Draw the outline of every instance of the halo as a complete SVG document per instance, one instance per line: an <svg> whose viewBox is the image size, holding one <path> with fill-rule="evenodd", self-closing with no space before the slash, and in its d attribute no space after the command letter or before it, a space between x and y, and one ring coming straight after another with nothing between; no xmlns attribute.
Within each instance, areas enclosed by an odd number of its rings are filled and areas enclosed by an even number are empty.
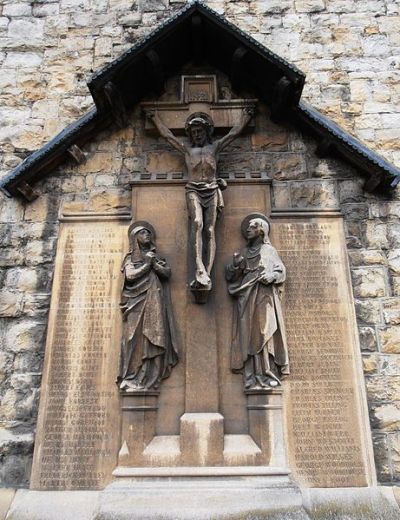
<svg viewBox="0 0 400 520"><path fill-rule="evenodd" d="M264 220L268 225L270 231L271 226L271 222L267 216L261 213L251 213L244 218L241 224L241 231L242 235L246 240L247 238L247 234L246 234L249 224L250 221L257 218L260 219Z"/></svg>
<svg viewBox="0 0 400 520"><path fill-rule="evenodd" d="M141 221L136 221L131 224L130 225L128 229L128 236L130 236L133 229L137 227L142 227L150 231L153 240L155 240L156 236L156 234L154 228L151 224L146 221L139 220Z"/></svg>

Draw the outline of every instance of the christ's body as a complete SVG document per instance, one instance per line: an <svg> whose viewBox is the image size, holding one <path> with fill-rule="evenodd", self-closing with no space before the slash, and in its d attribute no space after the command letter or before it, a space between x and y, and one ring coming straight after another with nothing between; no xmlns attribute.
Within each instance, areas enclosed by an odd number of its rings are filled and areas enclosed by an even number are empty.
<svg viewBox="0 0 400 520"><path fill-rule="evenodd" d="M175 136L163 123L156 112L148 113L161 135L177 150L184 155L188 176L188 182L185 187L187 204L191 225L192 236L194 237L194 252L196 267L195 278L191 284L193 289L211 289L211 273L216 253L215 226L218 213L223 207L223 200L221 192L227 186L226 181L217 177L217 164L220 152L240 134L252 117L252 111L248 109L242 115L240 123L221 139L212 142L211 138L213 127L213 122L207 114L199 113L192 114L188 119L186 125L186 130L190 140L190 144L186 144Z"/></svg>

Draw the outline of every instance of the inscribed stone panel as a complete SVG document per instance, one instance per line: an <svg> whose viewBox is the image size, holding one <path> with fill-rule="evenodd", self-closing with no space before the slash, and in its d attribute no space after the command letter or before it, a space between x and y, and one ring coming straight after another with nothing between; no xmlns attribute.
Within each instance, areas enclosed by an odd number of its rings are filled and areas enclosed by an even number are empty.
<svg viewBox="0 0 400 520"><path fill-rule="evenodd" d="M339 487L364 486L370 483L369 447L370 443L366 428L367 414L362 389L363 384L352 299L342 222L340 218L274 218L272 240L287 268L287 280L285 285L284 310L291 365L291 374L285 385L289 454L289 463L296 481L307 487Z"/></svg>
<svg viewBox="0 0 400 520"><path fill-rule="evenodd" d="M120 268L123 256L127 250L126 223L115 220L103 220L96 221L66 222L61 224L51 302L40 408L32 474L31 487L35 489L92 489L101 488L110 481L119 447L119 415L118 394L115 381L118 371L120 347Z"/></svg>

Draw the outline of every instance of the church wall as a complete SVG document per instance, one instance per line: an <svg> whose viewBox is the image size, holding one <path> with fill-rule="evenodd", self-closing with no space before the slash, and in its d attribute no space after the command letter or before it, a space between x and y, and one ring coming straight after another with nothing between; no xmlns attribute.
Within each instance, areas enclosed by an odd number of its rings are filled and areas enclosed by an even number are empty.
<svg viewBox="0 0 400 520"><path fill-rule="evenodd" d="M28 486L36 420L60 206L66 203L104 211L130 208L129 181L143 173L182 172L181 159L160 139L143 134L143 119L138 108L132 115L132 124L122 131L112 127L83 148L88 161L80 166L64 165L35 186L41 196L32 204L0 195L0 317L0 483L6 486ZM315 157L315 143L287 126L268 123L266 110L260 107L254 131L240 138L221 158L220 172L242 172L250 165L253 171L268 171L273 180L273 201L275 208L341 208L344 215L349 256L379 482L400 483L400 234L400 190L390 200L364 193L362 176L342 162ZM0 172L5 174L69 123L84 113L92 103L86 85L92 71L106 64L182 5L172 0L131 2L111 0L62 0L58 2L6 2L0 5L0 150ZM307 74L304 98L389 160L400 166L399 66L399 38L400 8L396 1L266 0L243 2L207 2L212 7ZM178 84L170 80L165 98L173 97Z"/></svg>

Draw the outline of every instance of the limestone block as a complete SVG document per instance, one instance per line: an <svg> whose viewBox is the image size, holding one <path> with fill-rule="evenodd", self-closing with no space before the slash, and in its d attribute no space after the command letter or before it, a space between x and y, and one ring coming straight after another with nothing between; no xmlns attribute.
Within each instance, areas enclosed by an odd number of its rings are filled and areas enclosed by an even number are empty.
<svg viewBox="0 0 400 520"><path fill-rule="evenodd" d="M355 300L356 316L360 323L367 324L377 324L382 322L380 307L379 302L368 300Z"/></svg>
<svg viewBox="0 0 400 520"><path fill-rule="evenodd" d="M296 11L301 13L302 12L311 13L323 11L325 8L325 4L323 0L295 0L295 5Z"/></svg>
<svg viewBox="0 0 400 520"><path fill-rule="evenodd" d="M55 252L54 247L55 239L44 242L41 240L33 240L28 243L25 248L25 262L27 266L33 266L38 265L52 261Z"/></svg>
<svg viewBox="0 0 400 520"><path fill-rule="evenodd" d="M386 265L387 261L385 256L383 252L379 250L370 250L361 249L354 251L349 251L349 256L350 262L352 266L371 265Z"/></svg>
<svg viewBox="0 0 400 520"><path fill-rule="evenodd" d="M8 26L10 20L6 17L2 16L0 16L0 31L5 32Z"/></svg>
<svg viewBox="0 0 400 520"><path fill-rule="evenodd" d="M123 14L125 15L119 17L119 22L122 26L131 27L139 27L141 23L142 19L142 15L139 13L130 13L126 14Z"/></svg>
<svg viewBox="0 0 400 520"><path fill-rule="evenodd" d="M40 17L57 16L59 13L59 4L57 3L49 3L47 4L35 4L33 7L32 12L33 16L40 18Z"/></svg>
<svg viewBox="0 0 400 520"><path fill-rule="evenodd" d="M400 7L397 1L395 0L388 0L387 3L387 14L389 15L398 14L396 15L400 14Z"/></svg>
<svg viewBox="0 0 400 520"><path fill-rule="evenodd" d="M387 435L375 434L373 437L373 444L376 467L378 477L380 482L386 482L390 481L392 476L391 471L391 465L389 448L388 443Z"/></svg>
<svg viewBox="0 0 400 520"><path fill-rule="evenodd" d="M271 14L277 14L282 13L288 10L292 7L292 0L262 0L255 3L255 8L256 12L262 15Z"/></svg>
<svg viewBox="0 0 400 520"><path fill-rule="evenodd" d="M63 99L60 105L59 114L60 112L60 118L76 118L80 116L91 108L92 108L93 101L91 97L84 95L78 96L73 96L69 98Z"/></svg>
<svg viewBox="0 0 400 520"><path fill-rule="evenodd" d="M376 145L380 147L384 150L400 150L400 144L399 142L400 138L400 128L390 128L388 129L378 129L376 132Z"/></svg>
<svg viewBox="0 0 400 520"><path fill-rule="evenodd" d="M273 178L279 180L295 180L304 179L307 173L305 161L303 155L295 153L289 154L280 154L279 157L274 158L272 169Z"/></svg>
<svg viewBox="0 0 400 520"><path fill-rule="evenodd" d="M131 197L130 192L117 190L102 190L100 191L95 191L90 194L87 202L86 207L92 211L103 212L114 212L116 211L121 212L130 210L131 202Z"/></svg>
<svg viewBox="0 0 400 520"><path fill-rule="evenodd" d="M24 221L45 221L47 216L48 206L48 200L45 195L41 195L35 200L31 202L26 206L24 216Z"/></svg>
<svg viewBox="0 0 400 520"><path fill-rule="evenodd" d="M382 118L381 114L366 114L364 115L360 115L357 119L355 123L356 129L361 130L369 130L373 129L382 128Z"/></svg>
<svg viewBox="0 0 400 520"><path fill-rule="evenodd" d="M98 187L107 186L112 186L116 184L117 180L115 176L111 175L103 174L98 174L100 175L96 175L94 185Z"/></svg>
<svg viewBox="0 0 400 520"><path fill-rule="evenodd" d="M362 38L361 43L363 51L364 56L382 56L387 57L390 53L390 46L387 37L384 35L380 35L376 34L370 36L366 38Z"/></svg>
<svg viewBox="0 0 400 520"><path fill-rule="evenodd" d="M21 43L25 45L39 45L43 43L43 38L44 20L36 18L37 19L12 19L8 27L8 36L13 39L15 43Z"/></svg>
<svg viewBox="0 0 400 520"><path fill-rule="evenodd" d="M87 158L86 162L82 164L77 167L80 173L87 173L108 172L115 171L114 155L109 152L97 152Z"/></svg>
<svg viewBox="0 0 400 520"><path fill-rule="evenodd" d="M353 0L330 0L327 4L326 8L328 12L337 13L353 13L355 10L355 4Z"/></svg>
<svg viewBox="0 0 400 520"><path fill-rule="evenodd" d="M47 99L43 99L35 102L32 106L32 111L31 118L41 118L46 119L47 117L52 118L58 118L58 111L59 103L56 101L52 101Z"/></svg>
<svg viewBox="0 0 400 520"><path fill-rule="evenodd" d="M30 351L34 352L40 351L44 348L45 328L45 324L29 320L24 320L26 321L11 324L6 333L5 344L5 349L14 353Z"/></svg>
<svg viewBox="0 0 400 520"><path fill-rule="evenodd" d="M383 128L398 128L399 126L400 115L398 113L392 114L385 113L380 115L382 123ZM400 22L400 16L399 18L399 24Z"/></svg>
<svg viewBox="0 0 400 520"><path fill-rule="evenodd" d="M400 410L395 404L389 403L391 404L385 404L378 406L372 408L372 420L374 425L382 431L395 431L400 429Z"/></svg>
<svg viewBox="0 0 400 520"><path fill-rule="evenodd" d="M356 297L366 298L370 298L386 296L387 292L386 283L386 276L383 268L377 268L356 268L352 270L354 293Z"/></svg>
<svg viewBox="0 0 400 520"><path fill-rule="evenodd" d="M16 86L16 79L17 71L14 69L4 69L2 72L2 76L0 79L0 87L2 92L5 93L7 88L8 89L13 88Z"/></svg>
<svg viewBox="0 0 400 520"><path fill-rule="evenodd" d="M390 355L386 356L380 356L380 374L391 376L400 376L400 356L394 355ZM398 381L399 385L400 390L400 381Z"/></svg>
<svg viewBox="0 0 400 520"><path fill-rule="evenodd" d="M18 134L13 134L13 143L16 148L24 149L29 151L33 151L39 148L44 144L46 137L43 133L43 129L42 126L34 125L22 125L18 130Z"/></svg>
<svg viewBox="0 0 400 520"><path fill-rule="evenodd" d="M7 290L2 290L0 293L0 317L17 317L21 315L23 310L23 295L20 293L14 292Z"/></svg>
<svg viewBox="0 0 400 520"><path fill-rule="evenodd" d="M373 351L377 350L377 341L375 331L372 327L360 327L359 330L360 347L362 351Z"/></svg>
<svg viewBox="0 0 400 520"><path fill-rule="evenodd" d="M22 220L24 210L23 203L19 200L15 198L7 198L1 194L0 203L0 222L8 223L13 222L17 222Z"/></svg>
<svg viewBox="0 0 400 520"><path fill-rule="evenodd" d="M347 203L360 202L364 199L365 195L363 189L363 179L357 178L346 180L341 181L338 186L339 188L339 199L341 203Z"/></svg>
<svg viewBox="0 0 400 520"><path fill-rule="evenodd" d="M121 173L127 173L138 172L143 171L142 157L129 157L131 158L127 158L123 159L122 170L121 168Z"/></svg>
<svg viewBox="0 0 400 520"><path fill-rule="evenodd" d="M366 378L368 401L378 403L388 401L398 400L400 378L398 377L381 375L377 377Z"/></svg>
<svg viewBox="0 0 400 520"><path fill-rule="evenodd" d="M60 5L61 12L78 12L87 11L89 7L89 1L87 0L61 0Z"/></svg>
<svg viewBox="0 0 400 520"><path fill-rule="evenodd" d="M368 220L365 225L365 236L366 244L369 248L374 249L388 249L387 231L386 224L378 221Z"/></svg>
<svg viewBox="0 0 400 520"><path fill-rule="evenodd" d="M74 176L69 176L64 179L62 183L62 192L65 193L79 193L83 191L84 191L85 185L85 178L84 176L76 175L72 175Z"/></svg>
<svg viewBox="0 0 400 520"><path fill-rule="evenodd" d="M3 247L1 251L0 260L0 266L3 267L19 265L22 265L24 260L24 256L22 252L17 250L13 247L7 248Z"/></svg>
<svg viewBox="0 0 400 520"><path fill-rule="evenodd" d="M274 181L273 184L273 199L275 208L289 208L291 203L290 202L290 192L288 183L282 183Z"/></svg>
<svg viewBox="0 0 400 520"><path fill-rule="evenodd" d="M390 447L390 451L393 467L394 472L397 476L400 472L400 434L398 433L394 433L389 436Z"/></svg>
<svg viewBox="0 0 400 520"><path fill-rule="evenodd" d="M17 3L13 4L8 4L4 5L2 13L3 16L11 17L15 17L30 16L32 12L32 8L30 4L28 3Z"/></svg>
<svg viewBox="0 0 400 520"><path fill-rule="evenodd" d="M363 364L363 368L364 374L369 375L373 374L374 372L375 374L378 369L378 358L376 354L372 354L374 355L363 356L362 360Z"/></svg>
<svg viewBox="0 0 400 520"><path fill-rule="evenodd" d="M392 354L400 354L400 326L393 326L385 329L380 330L379 334L382 352Z"/></svg>
<svg viewBox="0 0 400 520"><path fill-rule="evenodd" d="M165 10L168 5L168 1L166 0L139 0L138 5L139 3L139 10L146 13L148 12L152 12L161 10Z"/></svg>
<svg viewBox="0 0 400 520"><path fill-rule="evenodd" d="M309 169L312 173L313 177L318 178L327 178L338 177L339 174L342 177L348 175L348 172L340 172L338 168L338 163L333 161L329 159L319 159L314 156L310 156L307 160Z"/></svg>
<svg viewBox="0 0 400 520"><path fill-rule="evenodd" d="M238 1L240 2L228 3L226 7L226 12L228 16L230 16L235 17L239 15L249 13L249 5L246 3L242 2Z"/></svg>
<svg viewBox="0 0 400 520"><path fill-rule="evenodd" d="M24 305L23 310L25 315L31 317L40 318L38 317L46 318L50 304L50 293L38 294L31 294L25 295L24 301Z"/></svg>
<svg viewBox="0 0 400 520"><path fill-rule="evenodd" d="M355 220L363 220L368 218L369 213L369 209L367 203L353 203L349 204L345 203L347 204L342 204L341 208L345 218Z"/></svg>
<svg viewBox="0 0 400 520"><path fill-rule="evenodd" d="M46 92L46 84L44 81L40 81L40 79L35 79L31 74L25 75L23 69L19 69L18 74L18 85L24 92L24 98L29 101L35 101L44 97ZM53 135L57 132L53 132L52 136Z"/></svg>
<svg viewBox="0 0 400 520"><path fill-rule="evenodd" d="M14 362L13 369L17 371L32 371L41 372L43 368L43 352L37 352L23 351L14 355Z"/></svg>
<svg viewBox="0 0 400 520"><path fill-rule="evenodd" d="M112 38L108 37L97 38L95 45L95 55L98 56L111 56L112 54L113 45Z"/></svg>
<svg viewBox="0 0 400 520"><path fill-rule="evenodd" d="M283 132L275 132L271 133L263 132L257 132L251 135L251 142L253 151L268 150L286 150L288 143L288 134Z"/></svg>
<svg viewBox="0 0 400 520"><path fill-rule="evenodd" d="M396 201L391 201L393 202L389 202L385 205L386 215L384 216L392 217L396 217L394 218L399 219L400 213L400 202Z"/></svg>
<svg viewBox="0 0 400 520"><path fill-rule="evenodd" d="M24 122L29 119L31 115L31 111L29 108L1 107L0 112L0 124L4 126L8 126L17 125Z"/></svg>
<svg viewBox="0 0 400 520"><path fill-rule="evenodd" d="M146 171L150 172L165 173L175 172L179 172L183 171L184 167L184 163L183 158L180 154L167 152L152 152L147 154Z"/></svg>
<svg viewBox="0 0 400 520"><path fill-rule="evenodd" d="M329 181L311 181L306 182L300 182L292 183L291 188L291 194L292 206L297 208L316 207L333 208L337 207L336 183Z"/></svg>
<svg viewBox="0 0 400 520"><path fill-rule="evenodd" d="M388 265L391 272L392 273L396 275L400 275L400 249L394 249L396 250L391 250L388 254Z"/></svg>
<svg viewBox="0 0 400 520"><path fill-rule="evenodd" d="M400 300L397 298L391 298L383 301L383 315L385 323L391 325L400 325Z"/></svg>

